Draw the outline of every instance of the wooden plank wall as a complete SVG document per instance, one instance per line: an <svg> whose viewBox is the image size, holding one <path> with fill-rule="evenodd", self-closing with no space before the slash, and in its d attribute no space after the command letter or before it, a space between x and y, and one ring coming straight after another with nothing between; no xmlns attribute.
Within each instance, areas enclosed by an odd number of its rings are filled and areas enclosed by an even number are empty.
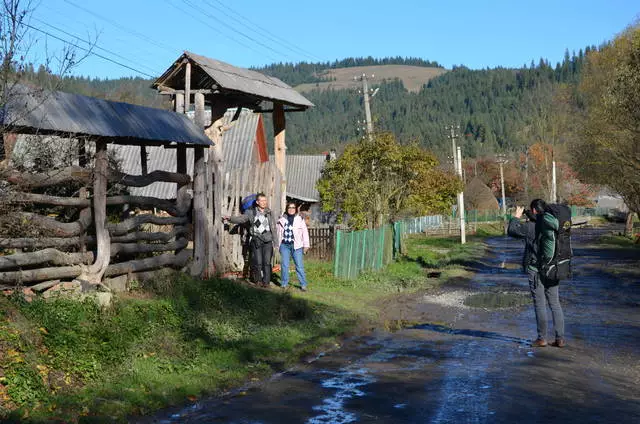
<svg viewBox="0 0 640 424"><path fill-rule="evenodd" d="M280 204L282 175L273 162L265 162L249 167L241 168L226 172L222 186L223 195L222 216L232 216L239 215L241 199L251 194L264 192L268 199L268 204L276 221L282 213ZM233 225L228 230L223 232L221 253L224 255L223 262L226 268L222 272L236 272L244 270L244 262L242 246L244 238L242 229L239 233Z"/></svg>

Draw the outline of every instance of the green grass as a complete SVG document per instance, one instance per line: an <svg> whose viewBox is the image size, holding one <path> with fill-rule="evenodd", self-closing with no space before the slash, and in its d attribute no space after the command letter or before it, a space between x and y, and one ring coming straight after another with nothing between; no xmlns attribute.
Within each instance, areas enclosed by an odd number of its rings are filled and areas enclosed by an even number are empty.
<svg viewBox="0 0 640 424"><path fill-rule="evenodd" d="M129 414L146 414L164 406L180 404L264 377L289 365L354 328L363 319L375 319L385 298L396 293L420 290L442 282L452 275L461 275L464 263L482 255L482 244L478 238L463 246L455 239L428 238L418 235L406 238L406 255L379 272L364 273L354 280L335 279L331 262L307 261L306 268L310 291L303 293L294 288L284 292L279 289L263 290L230 280L199 281L178 273L168 273L131 294L116 297L110 310L102 310L91 300L80 301L67 299L44 300L37 299L30 303L17 296L6 298L0 295L0 422L44 422L51 419L67 422L125 421ZM443 274L439 278L427 278L427 272L437 269Z"/></svg>
<svg viewBox="0 0 640 424"><path fill-rule="evenodd" d="M633 238L625 236L619 235L606 235L599 238L600 243L619 247L626 248L640 248L640 244L636 242Z"/></svg>

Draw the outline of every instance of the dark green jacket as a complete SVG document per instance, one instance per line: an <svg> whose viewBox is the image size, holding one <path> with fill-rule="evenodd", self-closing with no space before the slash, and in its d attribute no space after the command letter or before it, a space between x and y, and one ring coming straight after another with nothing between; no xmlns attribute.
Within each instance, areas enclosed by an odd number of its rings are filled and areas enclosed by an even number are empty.
<svg viewBox="0 0 640 424"><path fill-rule="evenodd" d="M536 237L538 249L537 248L538 258L538 264L544 264L548 263L552 260L555 253L555 249L556 235L559 228L559 221L553 215L546 213L541 217L543 218L536 221Z"/></svg>

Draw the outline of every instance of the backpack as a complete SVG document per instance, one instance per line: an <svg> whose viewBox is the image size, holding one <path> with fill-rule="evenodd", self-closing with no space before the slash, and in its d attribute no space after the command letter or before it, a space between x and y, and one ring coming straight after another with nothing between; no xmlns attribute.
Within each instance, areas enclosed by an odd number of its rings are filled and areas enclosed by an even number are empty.
<svg viewBox="0 0 640 424"><path fill-rule="evenodd" d="M256 194L252 194L242 198L240 206L240 212L243 213L248 209L249 209L255 205L255 203L257 196Z"/></svg>
<svg viewBox="0 0 640 424"><path fill-rule="evenodd" d="M572 253L571 240L571 210L568 206L559 204L549 204L546 211L552 215L557 219L559 224L555 236L555 247L554 256L550 262L542 266L540 272L541 272L543 284L547 287L558 285L560 280L571 278L572 273L571 266Z"/></svg>

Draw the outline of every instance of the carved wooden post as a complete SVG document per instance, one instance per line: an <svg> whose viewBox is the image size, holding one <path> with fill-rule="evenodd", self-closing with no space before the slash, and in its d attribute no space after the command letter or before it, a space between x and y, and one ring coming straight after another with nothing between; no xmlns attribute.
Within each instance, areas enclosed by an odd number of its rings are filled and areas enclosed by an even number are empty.
<svg viewBox="0 0 640 424"><path fill-rule="evenodd" d="M194 243L193 264L191 270L192 276L202 276L205 270L206 260L206 199L205 174L204 147L197 145L194 149L194 173L193 190L194 194L193 207L193 235Z"/></svg>
<svg viewBox="0 0 640 424"><path fill-rule="evenodd" d="M86 281L92 284L100 284L102 277L108 266L110 261L110 237L106 225L106 204L108 163L107 154L107 142L102 140L97 140L96 145L93 191L93 215L96 232L97 250L95 262L86 269L77 279Z"/></svg>
<svg viewBox="0 0 640 424"><path fill-rule="evenodd" d="M223 210L223 196L224 178L226 171L223 153L223 141L222 137L223 129L223 119L227 108L225 104L216 103L212 101L211 113L212 111L211 125L205 129L205 133L214 144L209 150L209 156L210 170L213 176L212 183L209 194L211 195L209 207L212 211L212 225L209 242L209 256L208 260L213 264L218 272L222 272L226 270L227 266L223 252L225 245L224 240L225 236L224 227L222 222Z"/></svg>
<svg viewBox="0 0 640 424"><path fill-rule="evenodd" d="M286 123L285 118L284 107L282 103L274 103L273 117L274 137L274 154L276 167L279 169L282 175L281 186L281 190L280 209L279 213L284 212L286 205L286 154L285 131Z"/></svg>

